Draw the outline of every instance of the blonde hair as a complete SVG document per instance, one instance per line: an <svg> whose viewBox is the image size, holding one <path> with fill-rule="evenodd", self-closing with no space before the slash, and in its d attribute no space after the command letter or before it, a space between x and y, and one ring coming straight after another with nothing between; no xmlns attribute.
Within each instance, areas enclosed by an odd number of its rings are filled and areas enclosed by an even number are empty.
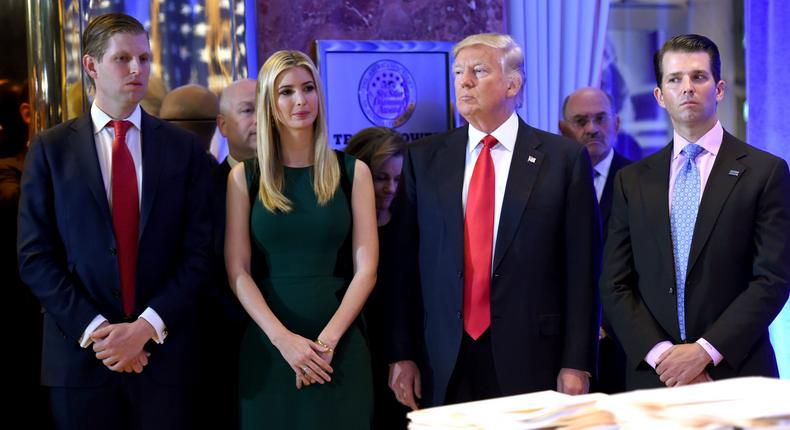
<svg viewBox="0 0 790 430"><path fill-rule="evenodd" d="M340 181L340 171L335 153L328 146L328 133L326 124L325 105L322 86L315 66L308 56L298 51L278 51L271 55L262 66L258 76L256 105L257 125L257 154L260 173L259 197L266 209L272 212L278 211L286 213L291 211L291 201L283 194L284 174L278 128L282 122L277 105L277 92L275 86L276 79L285 71L294 67L302 67L310 73L314 82L318 100L318 111L313 127L313 141L314 147L312 177L313 186L319 205L324 205L332 199Z"/></svg>
<svg viewBox="0 0 790 430"><path fill-rule="evenodd" d="M524 62L524 55L522 49L514 39L509 35L497 33L483 33L479 34L471 35L458 42L453 48L453 57L455 58L462 49L474 45L482 45L502 51L502 62L503 72L511 77L516 76L520 77L521 87L518 94L518 100L521 100L525 81Z"/></svg>

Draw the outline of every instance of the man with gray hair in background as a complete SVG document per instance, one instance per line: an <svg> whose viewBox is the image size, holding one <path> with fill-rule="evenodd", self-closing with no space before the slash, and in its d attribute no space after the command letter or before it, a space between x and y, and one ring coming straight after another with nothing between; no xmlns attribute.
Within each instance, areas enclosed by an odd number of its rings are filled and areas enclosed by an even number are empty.
<svg viewBox="0 0 790 430"><path fill-rule="evenodd" d="M211 185L212 244L212 278L201 303L202 326L203 337L202 370L205 376L199 411L202 425L207 428L237 428L239 424L238 404L238 386L239 346L246 315L229 286L224 260L224 246L226 215L226 201L228 178L231 168L241 162L256 156L257 125L255 105L256 97L256 80L242 79L232 83L223 90L219 99L219 112L216 116L216 126L228 142L228 155L222 163L213 166L210 177ZM223 348L217 348L216 339L223 339Z"/></svg>
<svg viewBox="0 0 790 430"><path fill-rule="evenodd" d="M406 153L399 193L393 206L393 220L399 236L398 253L402 259L396 272L384 277L402 291L399 297L409 297L413 288L421 300L393 302L393 343L390 385L399 401L410 407L425 406L455 403L550 389L575 395L588 392L590 374L595 366L599 311L596 286L600 255L600 226L589 156L585 148L568 139L529 127L514 113L522 92L524 53L510 36L499 34L480 34L467 37L453 48L456 106L469 125L411 144Z"/></svg>

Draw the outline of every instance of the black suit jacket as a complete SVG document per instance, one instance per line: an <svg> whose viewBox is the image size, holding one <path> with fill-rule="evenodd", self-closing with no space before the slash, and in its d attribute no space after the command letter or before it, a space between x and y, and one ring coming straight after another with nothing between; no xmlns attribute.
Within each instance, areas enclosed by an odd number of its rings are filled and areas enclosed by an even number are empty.
<svg viewBox="0 0 790 430"><path fill-rule="evenodd" d="M564 367L594 372L595 366L599 309L595 284L600 260L600 227L589 158L584 147L570 140L532 128L520 121L503 203L494 252L491 291L491 344L499 385L505 395L556 388L557 371ZM410 297L409 289L417 289L419 300L394 304L394 344L397 358L418 359L423 377L423 401L428 405L443 404L449 379L456 363L463 332L463 251L464 247L462 191L468 133L466 126L444 134L430 137L409 147L405 157L400 189L394 205L393 221L398 229L401 268L389 277L395 279L401 297Z"/></svg>
<svg viewBox="0 0 790 430"><path fill-rule="evenodd" d="M621 155L613 149L613 157L610 165L609 170L602 195L599 204L602 225L603 227L603 237L605 242L607 235L607 226L612 207L614 184L614 179L618 171L627 165L632 163L631 160Z"/></svg>
<svg viewBox="0 0 790 430"><path fill-rule="evenodd" d="M211 195L210 200L212 227L212 279L207 289L203 307L205 315L216 315L216 319L205 321L206 329L215 331L218 337L228 336L228 339L234 342L231 346L236 349L236 337L243 324L247 322L247 315L230 288L224 260L224 253L226 218L226 200L228 179L231 169L227 158L221 163L213 162L210 173ZM206 342L211 354L223 352L217 349L214 341ZM220 311L220 315L215 314Z"/></svg>
<svg viewBox="0 0 790 430"><path fill-rule="evenodd" d="M42 381L45 385L65 387L96 386L105 382L111 373L95 356L91 348L82 349L77 342L92 319L100 313L112 323L123 322L118 265L110 210L97 157L90 114L86 114L36 135L29 150L22 179L19 218L18 249L20 274L45 309ZM152 355L144 373L161 384L178 385L194 381L196 297L208 274L211 233L207 206L208 164L195 136L143 112L141 120L143 176L136 292L134 316L149 307L153 308L167 325L169 335L161 346L150 342L145 347Z"/></svg>
<svg viewBox="0 0 790 430"><path fill-rule="evenodd" d="M687 341L693 342L702 336L725 357L718 366L707 369L713 379L750 375L777 376L777 366L767 328L787 300L790 277L790 176L784 160L750 146L725 132L724 137L701 200L690 252L685 296ZM654 371L643 360L650 349L663 340L680 343L676 304L673 254L668 203L668 192L672 143L657 153L622 169L615 180L614 201L605 251L604 268L600 285L605 313L622 343L629 358L628 388L663 386Z"/></svg>

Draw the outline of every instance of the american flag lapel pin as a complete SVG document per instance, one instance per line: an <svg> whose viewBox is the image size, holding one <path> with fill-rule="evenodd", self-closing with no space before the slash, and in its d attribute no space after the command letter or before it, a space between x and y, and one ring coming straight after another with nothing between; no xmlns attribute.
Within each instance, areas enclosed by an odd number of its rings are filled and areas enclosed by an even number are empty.
<svg viewBox="0 0 790 430"><path fill-rule="evenodd" d="M733 176L734 176L738 177L740 172L737 170L729 170L728 175Z"/></svg>
<svg viewBox="0 0 790 430"><path fill-rule="evenodd" d="M536 158L533 156L529 156L528 158L528 162L530 163L534 163L536 162Z"/></svg>

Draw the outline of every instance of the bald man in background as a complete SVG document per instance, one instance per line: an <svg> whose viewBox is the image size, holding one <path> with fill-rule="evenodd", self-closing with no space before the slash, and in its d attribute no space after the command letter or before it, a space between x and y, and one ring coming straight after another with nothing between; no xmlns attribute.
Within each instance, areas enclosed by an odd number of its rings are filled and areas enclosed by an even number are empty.
<svg viewBox="0 0 790 430"><path fill-rule="evenodd" d="M228 177L231 168L240 162L254 157L256 153L256 117L255 113L256 81L244 79L232 83L222 91L218 104L220 110L211 126L216 126L227 140L229 153L225 160L211 169L211 208L213 229L212 268L212 280L201 310L204 323L204 349L203 358L207 362L203 367L208 376L200 412L205 428L238 428L238 351L242 326L246 316L228 284L224 261L225 208ZM216 339L222 339L222 349L217 348Z"/></svg>
<svg viewBox="0 0 790 430"><path fill-rule="evenodd" d="M219 101L216 95L206 87L195 84L187 84L174 89L167 94L162 101L159 113L159 117L172 123L177 126L195 133L206 151L208 151L216 126L215 120L219 112Z"/></svg>
<svg viewBox="0 0 790 430"><path fill-rule="evenodd" d="M573 139L582 144L587 148L593 166L594 184L600 207L604 241L606 238L606 228L612 205L613 180L616 173L619 169L632 162L614 150L620 125L620 118L614 110L609 95L597 88L585 87L572 92L563 102L563 118L559 123L559 128L562 135Z"/></svg>
<svg viewBox="0 0 790 430"><path fill-rule="evenodd" d="M565 98L563 105L563 118L559 123L561 134L577 141L586 147L592 162L595 188L600 210L604 242L607 236L607 223L611 212L614 178L617 171L632 162L615 151L614 146L620 126L620 119L614 110L609 95L597 88L585 87L575 91ZM591 382L591 392L617 393L625 390L625 353L614 335L609 323L604 318L599 335L599 345L598 374Z"/></svg>

